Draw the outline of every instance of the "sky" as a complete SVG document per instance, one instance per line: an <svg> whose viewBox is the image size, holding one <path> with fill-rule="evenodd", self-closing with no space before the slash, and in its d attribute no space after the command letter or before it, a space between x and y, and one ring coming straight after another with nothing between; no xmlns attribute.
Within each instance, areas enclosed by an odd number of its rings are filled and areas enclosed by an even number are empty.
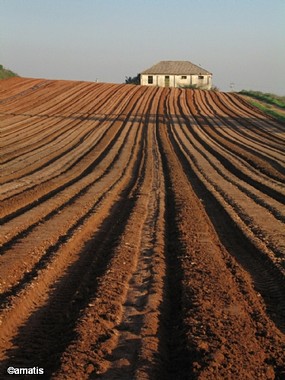
<svg viewBox="0 0 285 380"><path fill-rule="evenodd" d="M213 73L213 83L222 91L249 89L285 95L285 0L44 0L0 0L0 64L24 77L78 80L123 83L126 76L134 76L161 60L188 60Z"/></svg>

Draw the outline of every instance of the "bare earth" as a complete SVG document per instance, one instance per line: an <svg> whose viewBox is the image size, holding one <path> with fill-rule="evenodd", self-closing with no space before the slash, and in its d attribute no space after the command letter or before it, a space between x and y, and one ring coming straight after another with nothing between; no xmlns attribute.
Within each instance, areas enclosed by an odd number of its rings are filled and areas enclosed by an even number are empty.
<svg viewBox="0 0 285 380"><path fill-rule="evenodd" d="M0 83L1 156L0 191L1 246L0 267L1 286L0 379L12 379L6 372L8 367L43 367L46 375L29 378L125 380L178 379L285 379L285 126L267 117L235 94L190 90L154 88L139 86L52 80L13 78Z"/></svg>

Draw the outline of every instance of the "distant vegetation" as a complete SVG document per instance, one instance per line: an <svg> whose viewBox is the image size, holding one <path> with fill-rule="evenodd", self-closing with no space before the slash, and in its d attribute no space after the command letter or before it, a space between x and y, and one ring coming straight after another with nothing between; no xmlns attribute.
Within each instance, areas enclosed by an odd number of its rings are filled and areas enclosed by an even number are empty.
<svg viewBox="0 0 285 380"><path fill-rule="evenodd" d="M140 74L136 74L138 75L134 77L127 77L126 75L125 79L125 83L127 84L131 84L138 85L140 84Z"/></svg>
<svg viewBox="0 0 285 380"><path fill-rule="evenodd" d="M198 85L196 84L192 84L190 85L181 85L180 88L187 89L199 89ZM217 86L213 85L210 89L210 91L214 91L219 92L220 90ZM203 87L200 88L203 89Z"/></svg>
<svg viewBox="0 0 285 380"><path fill-rule="evenodd" d="M246 96L250 103L269 115L279 120L280 121L285 122L285 96L280 96L273 94L269 93L265 93L258 91L253 91L243 90L238 93Z"/></svg>
<svg viewBox="0 0 285 380"><path fill-rule="evenodd" d="M275 105L279 106L277 107L285 108L285 96L280 96L273 94L269 93L265 93L258 91L253 91L244 90L240 91L240 94L246 95L256 99L261 100L264 102Z"/></svg>
<svg viewBox="0 0 285 380"><path fill-rule="evenodd" d="M3 67L3 65L0 65L0 79L4 79L12 77L18 76L18 75L10 70Z"/></svg>

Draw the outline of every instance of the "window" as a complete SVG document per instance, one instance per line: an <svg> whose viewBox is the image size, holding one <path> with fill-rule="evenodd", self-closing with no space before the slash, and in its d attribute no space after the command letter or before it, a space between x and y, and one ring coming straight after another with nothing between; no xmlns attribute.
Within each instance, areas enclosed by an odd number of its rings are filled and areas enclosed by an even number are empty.
<svg viewBox="0 0 285 380"><path fill-rule="evenodd" d="M164 82L165 87L169 87L170 83L170 76L166 75L168 76L165 76L165 84Z"/></svg>
<svg viewBox="0 0 285 380"><path fill-rule="evenodd" d="M186 78L187 80L187 76L183 75L182 74L181 79L185 80Z"/></svg>
<svg viewBox="0 0 285 380"><path fill-rule="evenodd" d="M153 76L148 76L148 84L153 84Z"/></svg>
<svg viewBox="0 0 285 380"><path fill-rule="evenodd" d="M204 78L204 76L200 75L198 77L199 80L203 80Z"/></svg>

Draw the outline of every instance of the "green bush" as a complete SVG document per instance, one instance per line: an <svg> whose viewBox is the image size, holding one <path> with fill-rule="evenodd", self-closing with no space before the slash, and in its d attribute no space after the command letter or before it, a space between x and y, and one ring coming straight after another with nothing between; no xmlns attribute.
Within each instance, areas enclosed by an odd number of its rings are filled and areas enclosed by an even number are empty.
<svg viewBox="0 0 285 380"><path fill-rule="evenodd" d="M5 68L4 67L3 65L0 65L0 79L6 79L12 77L18 76L17 74L12 71Z"/></svg>

